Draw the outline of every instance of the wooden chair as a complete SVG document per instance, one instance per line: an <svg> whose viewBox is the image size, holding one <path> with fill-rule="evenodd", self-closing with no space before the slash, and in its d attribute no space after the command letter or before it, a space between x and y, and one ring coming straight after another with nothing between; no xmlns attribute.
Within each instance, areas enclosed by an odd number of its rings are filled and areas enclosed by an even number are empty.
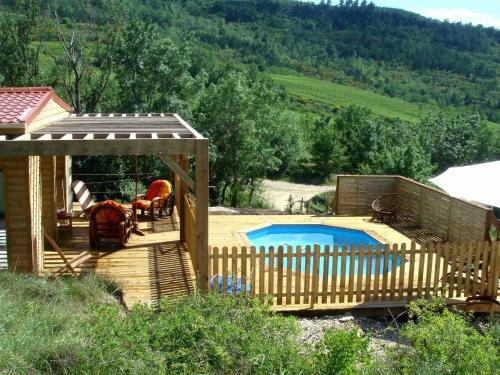
<svg viewBox="0 0 500 375"><path fill-rule="evenodd" d="M396 212L400 205L399 195L395 193L388 193L390 194L385 194L379 197L373 202L372 207L372 221L384 223L392 223L396 221Z"/></svg>
<svg viewBox="0 0 500 375"><path fill-rule="evenodd" d="M135 215L138 208L141 212L141 215L144 216L146 209L154 221L155 219L155 209L159 210L158 217L162 218L162 211L164 211L166 216L170 215L169 209L169 205L172 195L172 186L168 180L155 180L150 185L146 193L138 195L133 199L132 206Z"/></svg>
<svg viewBox="0 0 500 375"><path fill-rule="evenodd" d="M95 204L92 193L89 190L84 182L79 180L74 180L71 185L72 189L75 194L80 205L83 213L85 217L89 218L92 208Z"/></svg>
<svg viewBox="0 0 500 375"><path fill-rule="evenodd" d="M91 248L95 248L102 238L108 238L117 239L119 244L120 248L124 247L130 236L132 225L130 215L122 205L112 200L106 200L108 201L99 202L94 205L90 214L89 235L89 241Z"/></svg>

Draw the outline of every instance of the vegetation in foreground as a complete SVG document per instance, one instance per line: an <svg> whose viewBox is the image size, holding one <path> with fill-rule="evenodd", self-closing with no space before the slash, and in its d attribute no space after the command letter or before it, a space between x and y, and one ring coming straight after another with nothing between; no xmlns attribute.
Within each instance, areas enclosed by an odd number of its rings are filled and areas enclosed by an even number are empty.
<svg viewBox="0 0 500 375"><path fill-rule="evenodd" d="M94 373L99 374L116 373L147 374L151 373L178 374L374 374L482 374L499 372L500 322L491 321L478 330L468 316L444 308L439 300L413 303L410 307L410 321L400 331L402 344L387 350L384 356L374 357L369 350L370 334L365 334L355 327L326 331L323 339L314 345L299 341L300 331L295 318L282 316L271 312L267 306L251 298L196 294L174 300L162 300L156 308L143 305L126 312L109 294L115 287L92 275L78 279L50 281L35 277L1 272L0 280L0 373Z"/></svg>

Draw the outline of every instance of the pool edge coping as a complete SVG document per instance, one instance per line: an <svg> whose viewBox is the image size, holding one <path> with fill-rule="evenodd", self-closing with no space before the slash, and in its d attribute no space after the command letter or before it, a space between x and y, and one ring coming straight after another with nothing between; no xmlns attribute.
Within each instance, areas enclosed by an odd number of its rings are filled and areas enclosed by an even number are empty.
<svg viewBox="0 0 500 375"><path fill-rule="evenodd" d="M318 224L304 223L297 222L299 223L287 223L282 225L320 225L339 228L344 229L360 231L365 233L372 237L382 245L388 245L392 246L395 242L389 241L384 237L378 233L370 229L367 230L348 227L340 225L333 225L326 223L322 222ZM259 225L235 231L232 231L233 236L238 240L238 236L244 244L240 246L247 246L251 247L253 246L246 233L252 231L258 230L276 224L274 223L264 223Z"/></svg>

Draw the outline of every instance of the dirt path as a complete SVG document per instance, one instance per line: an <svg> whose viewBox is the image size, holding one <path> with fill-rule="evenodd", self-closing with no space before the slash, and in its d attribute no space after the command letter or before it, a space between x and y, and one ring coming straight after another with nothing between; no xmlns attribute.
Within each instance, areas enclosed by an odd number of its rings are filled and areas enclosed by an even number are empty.
<svg viewBox="0 0 500 375"><path fill-rule="evenodd" d="M265 199L274 206L275 209L284 210L287 204L290 193L296 202L303 198L305 202L317 194L324 192L334 190L336 186L330 185L312 185L298 184L281 181L263 180L264 195Z"/></svg>

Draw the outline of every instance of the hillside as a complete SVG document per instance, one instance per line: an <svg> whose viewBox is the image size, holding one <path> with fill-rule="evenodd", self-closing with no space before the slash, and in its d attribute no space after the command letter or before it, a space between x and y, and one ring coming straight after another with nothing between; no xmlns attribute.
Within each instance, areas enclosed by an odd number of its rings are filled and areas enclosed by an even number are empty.
<svg viewBox="0 0 500 375"><path fill-rule="evenodd" d="M285 90L295 98L299 103L306 105L310 105L319 109L323 108L328 109L337 107L338 109L352 105L363 105L371 109L374 114L389 117L397 117L412 122L416 122L422 115L428 111L428 108L413 104L398 98L393 98L385 96L366 90L358 88L303 76L293 75L284 75L272 74L271 78L278 83L284 86Z"/></svg>
<svg viewBox="0 0 500 375"><path fill-rule="evenodd" d="M399 174L422 181L452 166L476 163L500 158L500 132L494 133L491 128L500 121L499 73L500 69L500 30L434 21L406 11L378 7L365 1L344 1L339 5L305 3L287 0L147 0L94 1L47 0L6 3L0 6L0 85L51 86L78 112L177 112L210 140L210 179L212 204L237 207L266 205L259 195L261 181L265 178L321 183L338 173L371 174ZM132 168L127 158L74 158L74 172L104 174L110 170L128 171ZM141 168L159 177L168 174L165 165L149 157ZM124 181L108 183L101 198L112 197L114 192L128 190Z"/></svg>
<svg viewBox="0 0 500 375"><path fill-rule="evenodd" d="M189 46L194 62L194 71L209 70L214 66L252 67L260 72L275 67L284 67L298 73L327 81L363 88L387 96L400 98L412 103L479 111L491 121L500 122L500 101L498 77L500 70L500 30L431 20L403 10L378 7L364 1L343 1L341 5L316 4L285 0L192 0L154 1L124 0L122 10L123 16L153 22L161 26L164 34L177 42ZM111 14L103 3L91 1L50 0L51 8L56 9L66 24L92 18L102 25L107 21L106 14Z"/></svg>

